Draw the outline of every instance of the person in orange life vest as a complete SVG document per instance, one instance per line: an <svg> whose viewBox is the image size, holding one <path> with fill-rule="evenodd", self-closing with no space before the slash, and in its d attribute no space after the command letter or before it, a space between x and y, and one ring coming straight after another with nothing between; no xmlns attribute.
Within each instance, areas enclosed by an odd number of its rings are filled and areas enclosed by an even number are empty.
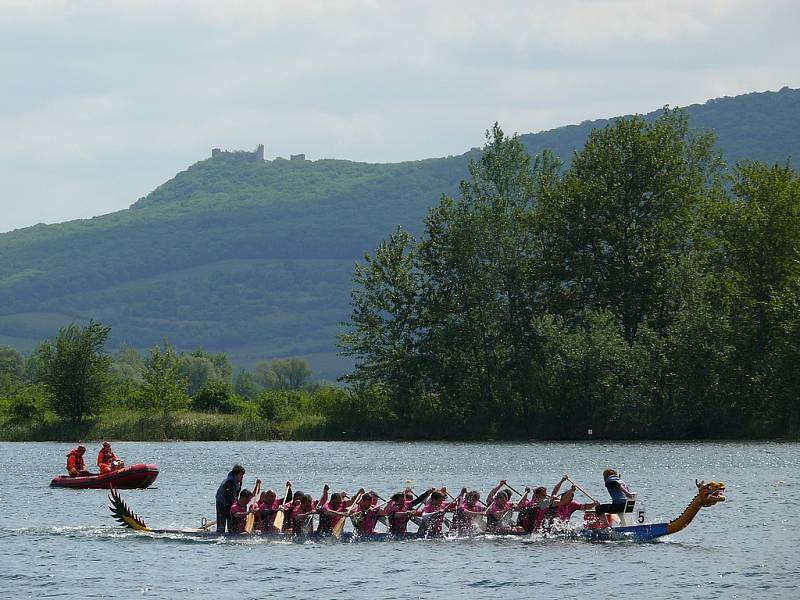
<svg viewBox="0 0 800 600"><path fill-rule="evenodd" d="M67 463L66 468L70 476L76 477L77 476L85 476L91 474L85 469L84 455L86 448L83 444L79 444L76 448L72 449L67 455Z"/></svg>
<svg viewBox="0 0 800 600"><path fill-rule="evenodd" d="M101 473L105 473L122 468L124 465L122 461L118 458L112 450L110 441L104 441L101 449L99 452L97 459L97 464Z"/></svg>

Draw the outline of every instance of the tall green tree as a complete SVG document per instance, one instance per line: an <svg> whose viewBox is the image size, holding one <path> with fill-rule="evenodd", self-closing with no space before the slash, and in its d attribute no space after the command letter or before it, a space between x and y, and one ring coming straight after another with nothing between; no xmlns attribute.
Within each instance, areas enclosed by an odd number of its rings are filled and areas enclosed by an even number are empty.
<svg viewBox="0 0 800 600"><path fill-rule="evenodd" d="M125 344L123 344L114 355L111 370L112 378L115 384L124 386L130 388L138 386L143 382L141 372L144 365L144 359L135 349Z"/></svg>
<svg viewBox="0 0 800 600"><path fill-rule="evenodd" d="M38 361L37 375L41 383L45 384L50 393L52 411L62 418L75 421L82 421L85 417L98 413L101 407L108 389L110 378L109 370L113 359L104 352L104 346L111 329L91 320L88 326L82 327L74 323L60 330L55 340L42 342L37 351Z"/></svg>
<svg viewBox="0 0 800 600"><path fill-rule="evenodd" d="M292 357L285 359L273 359L269 361L260 361L255 365L256 379L265 389L298 390L304 388L309 384L312 374L311 368L305 359L297 357Z"/></svg>
<svg viewBox="0 0 800 600"><path fill-rule="evenodd" d="M235 394L230 383L220 380L215 380L207 383L192 399L191 404L193 409L204 412L227 413L231 413L235 411Z"/></svg>
<svg viewBox="0 0 800 600"><path fill-rule="evenodd" d="M532 403L530 359L538 344L530 323L538 307L539 285L534 276L540 252L533 214L536 204L537 179L558 171L559 163L547 154L532 167L530 157L516 136L507 137L496 123L487 134L487 143L480 159L469 164L470 179L461 183L461 197L457 199L443 198L426 219L426 234L419 245L419 269L423 272L424 339L422 343L425 364L435 369L448 404L458 408L461 417L479 429L497 419L513 424L517 418L527 416Z"/></svg>
<svg viewBox="0 0 800 600"><path fill-rule="evenodd" d="M188 395L193 396L208 383L213 381L217 381L221 379L214 364L209 357L194 354L182 355L179 358L179 373L188 383Z"/></svg>
<svg viewBox="0 0 800 600"><path fill-rule="evenodd" d="M188 384L187 378L180 373L180 358L173 347L165 342L163 348L157 346L152 348L146 358L142 372L144 383L139 392L142 405L162 413L165 418L171 413L189 407L189 398L187 394Z"/></svg>
<svg viewBox="0 0 800 600"><path fill-rule="evenodd" d="M19 385L19 383L24 374L25 361L21 355L13 348L5 346L0 346L0 397L10 395Z"/></svg>
<svg viewBox="0 0 800 600"><path fill-rule="evenodd" d="M355 358L356 370L344 378L362 388L378 385L386 386L391 392L392 408L400 419L410 418L412 397L419 378L416 348L419 330L419 313L420 279L414 265L414 240L408 232L399 228L380 243L373 257L365 253L364 264L356 264L354 278L355 286L351 294L352 310L347 332L340 337L341 354Z"/></svg>
<svg viewBox="0 0 800 600"><path fill-rule="evenodd" d="M554 282L551 310L576 316L586 309L607 310L616 316L626 339L632 344L638 328L643 322L663 334L672 316L676 289L671 283L671 274L683 256L698 247L697 217L706 201L720 192L721 162L711 134L695 134L689 129L686 115L680 111L665 110L664 114L652 125L639 117L618 120L603 130L593 130L582 150L577 152L561 184L550 188L541 200L543 233L547 236L546 276Z"/></svg>
<svg viewBox="0 0 800 600"><path fill-rule="evenodd" d="M254 399L263 388L257 383L256 379L252 373L245 369L240 369L234 378L233 385L234 392L239 396L250 400Z"/></svg>
<svg viewBox="0 0 800 600"><path fill-rule="evenodd" d="M791 167L743 161L734 169L732 190L733 198L721 220L720 235L724 244L725 275L731 290L736 356L733 372L735 376L730 385L739 402L746 407L748 419L770 419L778 429L785 424L787 415L791 415L793 426L798 427L797 387L798 343L797 291L800 280L800 178Z"/></svg>
<svg viewBox="0 0 800 600"><path fill-rule="evenodd" d="M233 374L233 367L227 355L223 352L212 354L202 349L198 349L189 354L191 356L208 359L213 364L217 379L218 379L231 384Z"/></svg>
<svg viewBox="0 0 800 600"><path fill-rule="evenodd" d="M23 378L25 362L21 354L13 348L6 346L0 346L0 376L7 374L16 379Z"/></svg>

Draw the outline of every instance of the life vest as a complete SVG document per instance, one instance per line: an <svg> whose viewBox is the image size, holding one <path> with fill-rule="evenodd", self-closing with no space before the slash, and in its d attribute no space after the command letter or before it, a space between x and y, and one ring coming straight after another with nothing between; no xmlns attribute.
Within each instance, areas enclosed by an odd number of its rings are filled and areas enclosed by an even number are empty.
<svg viewBox="0 0 800 600"><path fill-rule="evenodd" d="M628 500L623 490L624 483L618 475L613 475L606 478L604 483L611 497L613 503L624 503Z"/></svg>
<svg viewBox="0 0 800 600"><path fill-rule="evenodd" d="M317 533L323 533L327 534L331 533L334 525L331 517L323 510L319 516L319 520L318 524Z"/></svg>
<svg viewBox="0 0 800 600"><path fill-rule="evenodd" d="M418 529L418 533L425 535L432 533L437 534L441 533L442 527L444 520L444 515L440 514L433 516L436 513L438 513L444 509L444 505L437 507L427 504L422 513L422 519Z"/></svg>
<svg viewBox="0 0 800 600"><path fill-rule="evenodd" d="M109 466L112 466L113 461L118 459L117 458L113 451L104 447L99 451L97 462L98 466L105 464Z"/></svg>
<svg viewBox="0 0 800 600"><path fill-rule="evenodd" d="M239 514L246 513L248 510L247 505L243 506L237 501L230 509L231 520L233 524L233 528L235 533L243 533L245 530L246 522L246 518L238 518L237 515Z"/></svg>
<svg viewBox="0 0 800 600"><path fill-rule="evenodd" d="M407 512L412 510L412 502L410 501L404 500L402 505L397 505L394 501L392 505L391 511L387 516L389 532L395 534L407 532L407 525L411 519L411 515L407 514L400 516L395 513L400 512Z"/></svg>
<svg viewBox="0 0 800 600"><path fill-rule="evenodd" d="M293 516L292 521L292 529L295 534L306 533L311 533L310 527L312 523L311 519L314 517L311 515L305 515L301 516Z"/></svg>
<svg viewBox="0 0 800 600"><path fill-rule="evenodd" d="M519 510L517 518L516 525L522 527L524 531L529 532L533 531L534 513L535 508L529 505L524 508Z"/></svg>
<svg viewBox="0 0 800 600"><path fill-rule="evenodd" d="M377 510L372 507L365 509L360 508L352 515L351 519L357 532L363 534L370 534L374 532L378 517Z"/></svg>
<svg viewBox="0 0 800 600"><path fill-rule="evenodd" d="M453 513L451 520L453 528L458 529L465 528L469 523L469 519L465 513L463 507L459 506Z"/></svg>
<svg viewBox="0 0 800 600"><path fill-rule="evenodd" d="M486 515L487 523L487 530L491 532L503 529L507 526L507 519L509 519L511 515L511 503L507 502L503 510L497 511L487 511ZM488 506L494 506L494 502Z"/></svg>
<svg viewBox="0 0 800 600"><path fill-rule="evenodd" d="M76 448L70 451L67 455L67 470L74 469L81 471L85 470L85 463L83 457ZM70 463L74 462L74 464Z"/></svg>

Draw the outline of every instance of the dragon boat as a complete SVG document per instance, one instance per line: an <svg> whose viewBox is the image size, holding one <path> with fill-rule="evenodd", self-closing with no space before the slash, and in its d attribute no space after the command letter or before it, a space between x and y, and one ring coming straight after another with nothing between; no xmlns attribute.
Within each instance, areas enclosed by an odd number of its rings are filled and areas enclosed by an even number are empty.
<svg viewBox="0 0 800 600"><path fill-rule="evenodd" d="M141 489L149 487L155 480L160 472L155 464L136 464L131 466L104 473L92 474L84 476L72 476L66 475L54 477L50 483L51 487L79 489Z"/></svg>
<svg viewBox="0 0 800 600"><path fill-rule="evenodd" d="M697 493L682 514L672 521L661 523L632 523L634 502L629 502L618 526L597 528L591 525L591 520L586 520L584 528L577 531L570 530L562 532L567 535L577 535L593 540L630 539L640 541L647 541L679 532L691 523L701 508L709 507L726 500L724 483L696 481ZM123 527L139 532L196 537L240 537L247 534L231 533L227 534L210 531L206 528L194 529L160 529L150 528L141 517L135 514L119 495L113 487L109 493L110 509L113 516ZM267 539L294 541L299 542L328 540L332 541L351 542L406 540L429 538L457 537L450 533L439 534L419 533L412 532L403 534L380 533L364 534L345 532L338 538L325 534L310 533L302 534L262 534L257 532L251 535L260 535ZM530 536L530 532L520 533L513 532L500 534L519 537ZM465 537L474 537L492 535L484 532L478 532ZM561 532L550 532L557 535Z"/></svg>

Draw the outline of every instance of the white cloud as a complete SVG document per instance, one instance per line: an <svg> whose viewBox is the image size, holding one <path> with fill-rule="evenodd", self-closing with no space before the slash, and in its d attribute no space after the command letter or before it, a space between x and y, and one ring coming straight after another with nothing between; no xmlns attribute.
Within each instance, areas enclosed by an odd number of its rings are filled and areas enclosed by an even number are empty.
<svg viewBox="0 0 800 600"><path fill-rule="evenodd" d="M0 0L0 68L4 74L4 92L0 97L0 189L1 231L39 221L56 221L123 208L190 163L206 156L212 146L248 149L265 142L268 155L306 152L308 156L390 161L459 153L482 143L484 129L497 119L510 131L535 131L589 119L703 101L717 96L800 85L800 45L794 31L800 12L797 2L689 1L662 3L617 0L544 2L498 1L490 7L484 2L277 1L31 1Z"/></svg>

